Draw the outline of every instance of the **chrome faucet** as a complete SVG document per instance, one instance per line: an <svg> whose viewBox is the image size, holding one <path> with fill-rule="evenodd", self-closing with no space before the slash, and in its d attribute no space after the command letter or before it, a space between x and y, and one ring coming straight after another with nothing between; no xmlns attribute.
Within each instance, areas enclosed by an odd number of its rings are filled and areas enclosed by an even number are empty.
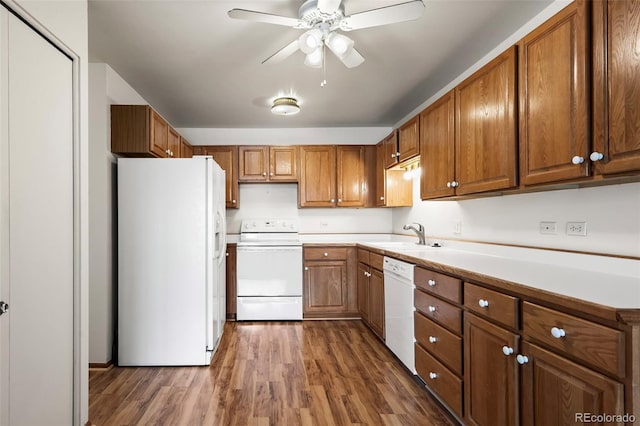
<svg viewBox="0 0 640 426"><path fill-rule="evenodd" d="M411 223L413 224L408 224L403 226L404 231L405 230L413 230L416 234L417 235L419 240L417 244L422 245L426 245L426 241L424 231L424 226L418 223Z"/></svg>

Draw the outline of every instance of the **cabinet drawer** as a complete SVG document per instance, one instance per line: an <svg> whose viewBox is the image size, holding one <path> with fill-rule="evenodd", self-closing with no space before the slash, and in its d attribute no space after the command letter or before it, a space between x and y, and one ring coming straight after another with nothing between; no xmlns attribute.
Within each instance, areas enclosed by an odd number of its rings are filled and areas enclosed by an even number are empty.
<svg viewBox="0 0 640 426"><path fill-rule="evenodd" d="M417 311L414 315L415 337L418 343L454 372L460 376L462 373L462 339L429 319Z"/></svg>
<svg viewBox="0 0 640 426"><path fill-rule="evenodd" d="M312 247L310 248L304 248L304 260L347 260L347 247Z"/></svg>
<svg viewBox="0 0 640 426"><path fill-rule="evenodd" d="M433 319L456 333L462 333L462 310L459 308L449 303L416 289L414 292L414 305L418 311L422 313L428 318Z"/></svg>
<svg viewBox="0 0 640 426"><path fill-rule="evenodd" d="M625 377L625 361L624 357L625 345L623 332L563 313L527 302L523 306L523 335L544 343L574 357L606 370L620 377Z"/></svg>
<svg viewBox="0 0 640 426"><path fill-rule="evenodd" d="M486 288L468 283L464 283L464 305L470 310L484 316L488 317L509 327L518 328L518 298L491 290Z"/></svg>
<svg viewBox="0 0 640 426"><path fill-rule="evenodd" d="M417 373L425 382L428 388L432 390L458 417L462 418L462 380L460 379L421 347L415 344L415 365Z"/></svg>
<svg viewBox="0 0 640 426"><path fill-rule="evenodd" d="M462 280L429 270L417 267L415 268L414 277L415 285L425 291L442 296L443 297L456 303L462 303Z"/></svg>
<svg viewBox="0 0 640 426"><path fill-rule="evenodd" d="M383 259L384 259L382 255L376 253L370 252L369 257L370 255L370 266L381 271L383 270L383 263L384 263Z"/></svg>
<svg viewBox="0 0 640 426"><path fill-rule="evenodd" d="M357 256L358 262L362 262L366 265L370 265L370 252L364 249L358 248L357 251Z"/></svg>

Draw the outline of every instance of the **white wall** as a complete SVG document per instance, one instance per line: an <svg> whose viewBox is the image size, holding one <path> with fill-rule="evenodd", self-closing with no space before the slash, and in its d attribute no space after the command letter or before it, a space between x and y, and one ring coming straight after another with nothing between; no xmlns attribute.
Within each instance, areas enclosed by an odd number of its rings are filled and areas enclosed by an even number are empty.
<svg viewBox="0 0 640 426"><path fill-rule="evenodd" d="M115 207L115 195L114 188L116 176L115 157L111 154L110 135L110 104L147 104L145 100L108 65L101 63L91 63L89 67L89 116L91 124L90 131L89 160L89 230L90 234L89 249L89 276L90 280L89 303L89 363L106 363L112 360L112 351L114 332L114 283L117 276L114 245L116 240L114 229Z"/></svg>
<svg viewBox="0 0 640 426"><path fill-rule="evenodd" d="M89 164L88 159L88 75L87 71L88 55L88 23L87 0L55 1L9 0L5 3L12 8L21 10L32 17L50 32L63 44L75 53L79 59L78 74L78 93L77 102L79 121L76 125L79 137L79 199L78 203L79 219L80 293L76 302L79 307L79 338L77 342L80 347L78 358L74 360L75 365L80 365L80 377L75 378L80 387L79 404L75 408L78 424L84 424L88 418L88 371L86 367L88 360L88 288L89 284L88 269L89 216L88 183Z"/></svg>

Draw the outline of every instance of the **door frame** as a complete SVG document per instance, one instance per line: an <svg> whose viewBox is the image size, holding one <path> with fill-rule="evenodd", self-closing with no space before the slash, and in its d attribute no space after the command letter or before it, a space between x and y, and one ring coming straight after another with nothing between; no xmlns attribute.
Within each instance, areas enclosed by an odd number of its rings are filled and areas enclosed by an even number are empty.
<svg viewBox="0 0 640 426"><path fill-rule="evenodd" d="M88 339L82 337L88 334L88 291L87 268L82 268L83 264L88 264L87 258L88 236L86 218L86 212L82 207L82 192L87 193L87 183L82 180L82 167L84 163L81 156L81 102L80 94L81 82L80 56L30 14L15 0L1 0L2 6L37 32L52 45L72 60L72 122L73 136L72 140L73 162L73 359L73 425L80 425L88 419Z"/></svg>

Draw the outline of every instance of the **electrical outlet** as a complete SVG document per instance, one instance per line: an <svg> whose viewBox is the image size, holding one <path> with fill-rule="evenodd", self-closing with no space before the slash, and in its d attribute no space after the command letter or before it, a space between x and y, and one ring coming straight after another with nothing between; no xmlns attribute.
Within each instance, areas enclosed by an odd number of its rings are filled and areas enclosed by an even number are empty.
<svg viewBox="0 0 640 426"><path fill-rule="evenodd" d="M462 233L462 223L461 221L457 221L454 223L453 232L454 234L458 234L458 235Z"/></svg>
<svg viewBox="0 0 640 426"><path fill-rule="evenodd" d="M557 230L556 222L550 221L543 221L539 223L539 230L540 234L556 234Z"/></svg>
<svg viewBox="0 0 640 426"><path fill-rule="evenodd" d="M572 236L586 236L587 234L587 223L585 222L567 222L566 229L566 234Z"/></svg>

